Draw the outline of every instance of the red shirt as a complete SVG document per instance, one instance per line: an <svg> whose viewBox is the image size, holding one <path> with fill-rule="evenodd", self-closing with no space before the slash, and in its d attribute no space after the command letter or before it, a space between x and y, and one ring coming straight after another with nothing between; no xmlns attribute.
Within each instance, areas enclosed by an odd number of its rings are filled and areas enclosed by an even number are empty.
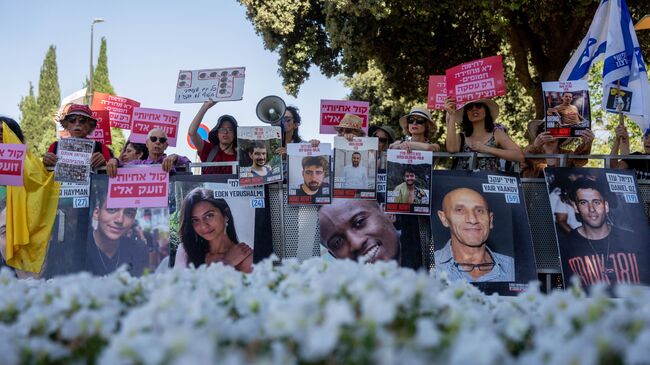
<svg viewBox="0 0 650 365"><path fill-rule="evenodd" d="M204 141L204 145L202 149L199 153L199 157L202 162L230 162L237 161L237 157L236 154L228 154L220 149L212 161L207 161L211 150L216 146L207 141ZM202 168L202 174L233 174L233 166L211 166Z"/></svg>

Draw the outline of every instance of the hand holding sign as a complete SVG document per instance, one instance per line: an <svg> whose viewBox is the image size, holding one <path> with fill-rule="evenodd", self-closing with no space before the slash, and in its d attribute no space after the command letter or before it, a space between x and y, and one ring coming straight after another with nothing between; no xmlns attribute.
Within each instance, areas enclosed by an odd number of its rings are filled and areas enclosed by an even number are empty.
<svg viewBox="0 0 650 365"><path fill-rule="evenodd" d="M446 84L448 95L455 100L457 109L461 108L466 104L472 101L484 98L490 98L507 94L502 60L502 56L498 55L469 62L456 66L446 70Z"/></svg>

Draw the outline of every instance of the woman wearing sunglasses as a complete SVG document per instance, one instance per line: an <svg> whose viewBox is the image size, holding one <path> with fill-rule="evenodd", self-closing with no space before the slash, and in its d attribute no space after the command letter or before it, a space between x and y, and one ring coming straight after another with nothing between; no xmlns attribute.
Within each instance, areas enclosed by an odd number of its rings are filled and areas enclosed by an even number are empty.
<svg viewBox="0 0 650 365"><path fill-rule="evenodd" d="M435 125L431 118L430 114L426 109L418 107L413 107L409 114L401 117L399 121L400 126L404 134L409 137L407 140L398 141L391 144L390 149L420 150L436 152L440 151L440 146L436 143L432 143L431 140L435 131Z"/></svg>
<svg viewBox="0 0 650 365"><path fill-rule="evenodd" d="M479 157L476 165L479 170L499 170L499 159L516 162L524 162L524 154L520 148L506 133L503 128L495 128L495 122L499 113L499 106L491 99L482 99L466 104L461 110L456 110L456 103L452 98L448 98L445 103L447 132L446 147L448 152L454 153L459 152L476 152L490 154L495 157ZM470 169L469 158L456 158L453 165L453 169ZM460 124L461 132L456 134L456 124Z"/></svg>

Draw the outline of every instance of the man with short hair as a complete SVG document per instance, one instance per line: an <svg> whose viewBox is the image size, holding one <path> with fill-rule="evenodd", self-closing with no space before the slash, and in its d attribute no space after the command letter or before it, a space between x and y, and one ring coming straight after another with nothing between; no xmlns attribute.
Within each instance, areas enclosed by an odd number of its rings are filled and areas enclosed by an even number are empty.
<svg viewBox="0 0 650 365"><path fill-rule="evenodd" d="M261 177L269 175L272 171L271 167L267 165L267 158L268 154L265 142L263 141L254 141L254 142L249 149L248 155L252 161L252 164L250 170L250 177Z"/></svg>
<svg viewBox="0 0 650 365"><path fill-rule="evenodd" d="M350 189L368 189L369 187L368 178L366 168L361 165L361 153L357 151L354 151L351 157L351 164L344 167L343 175L344 179L344 183L343 187Z"/></svg>
<svg viewBox="0 0 650 365"><path fill-rule="evenodd" d="M494 252L488 247L488 238L493 226L494 213L490 211L487 201L481 194L474 190L466 188L458 188L447 193L443 199L442 208L437 214L443 226L449 228L451 236L444 247L434 253L436 270L447 271L451 280L458 280L464 279L470 282L511 282L515 281L514 268L514 261L512 257Z"/></svg>
<svg viewBox="0 0 650 365"><path fill-rule="evenodd" d="M577 107L572 104L573 99L573 95L570 91L565 91L562 95L561 99L563 103L553 108L549 108L546 114L551 115L555 114L559 116L561 121L561 125L575 125L579 123L585 119L580 115Z"/></svg>
<svg viewBox="0 0 650 365"><path fill-rule="evenodd" d="M610 210L610 198L607 190L594 180L586 178L580 178L573 183L569 196L578 219L583 224L570 232L562 248L563 255L562 262L568 264L569 272L564 272L567 282L571 273L579 276L583 285L588 286L601 282L608 284L640 284L639 268L645 271L646 262L639 257L646 249L642 243L640 237L635 237L634 232L626 231L612 224L608 217ZM643 238L648 237L641 234Z"/></svg>
<svg viewBox="0 0 650 365"><path fill-rule="evenodd" d="M415 169L411 165L407 165L404 172L404 181L395 187L393 191L394 195L393 203L423 204L429 204L428 190L417 187L416 173Z"/></svg>
<svg viewBox="0 0 650 365"><path fill-rule="evenodd" d="M322 190L328 191L329 187L329 183L327 182L323 183L328 171L329 166L328 165L327 158L323 156L308 156L302 158L302 170L303 182L297 190L296 196L326 195L329 193Z"/></svg>

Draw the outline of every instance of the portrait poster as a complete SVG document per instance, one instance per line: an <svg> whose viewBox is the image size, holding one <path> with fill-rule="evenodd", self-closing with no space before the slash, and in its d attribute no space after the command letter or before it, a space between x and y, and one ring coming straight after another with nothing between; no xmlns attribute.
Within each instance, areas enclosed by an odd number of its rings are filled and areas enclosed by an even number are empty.
<svg viewBox="0 0 650 365"><path fill-rule="evenodd" d="M402 214L430 215L430 192L432 163L433 157L431 151L414 151L409 152L405 150L388 149L388 161L386 191L386 201L385 208L386 212Z"/></svg>
<svg viewBox="0 0 650 365"><path fill-rule="evenodd" d="M639 191L634 172L629 170L578 168L545 168L545 176L551 209L554 216L556 233L564 283L568 285L574 276L578 277L582 287L587 288L598 283L603 283L611 288L619 284L646 285L650 284L650 271L648 267L650 232L648 221Z"/></svg>
<svg viewBox="0 0 650 365"><path fill-rule="evenodd" d="M626 115L643 115L643 105L639 103L635 104L638 100L638 99L634 97L635 91L627 87L613 84L609 84L604 87L604 91L603 106L605 110L611 113L622 113Z"/></svg>
<svg viewBox="0 0 650 365"><path fill-rule="evenodd" d="M176 111L136 107L133 111L132 124L132 131L129 140L135 143L146 143L148 133L153 129L160 128L166 133L168 140L168 146L175 147L177 143L177 136L180 118L180 112Z"/></svg>
<svg viewBox="0 0 650 365"><path fill-rule="evenodd" d="M191 227L192 212L195 205L203 201L209 200L209 204L225 207L230 211L229 226L220 229L226 228L230 239L239 243L244 243L253 249L253 261L258 262L270 256L273 252L272 234L271 213L268 190L268 186L240 187L237 175L220 175L177 175L172 178L175 192L173 204L176 208L176 220L179 228L183 225L183 219L190 221L184 222ZM176 238L185 245L196 244L198 239L203 237L201 232L192 231L187 237L180 236ZM185 264L185 260L177 256L174 264ZM206 262L194 262L196 267ZM183 212L188 212L189 216Z"/></svg>
<svg viewBox="0 0 650 365"><path fill-rule="evenodd" d="M488 171L461 171L433 170L432 175L432 207L431 228L434 240L435 269L439 272L446 272L450 280L467 280L486 293L497 293L501 295L514 295L526 289L529 281L537 279L534 252L523 189L519 178L516 174ZM477 260L469 259L476 256Z"/></svg>
<svg viewBox="0 0 650 365"><path fill-rule="evenodd" d="M90 171L90 161L94 148L95 142L89 139L73 138L64 138L58 141L57 150L57 161L55 167L55 180L62 182L70 182L77 183L89 181Z"/></svg>
<svg viewBox="0 0 650 365"><path fill-rule="evenodd" d="M181 70L178 77L176 90L175 103L200 103L211 100L218 101L233 101L242 100L243 96L245 76L245 67L235 67L233 68L223 68L192 70Z"/></svg>
<svg viewBox="0 0 650 365"><path fill-rule="evenodd" d="M364 101L342 100L321 100L320 109L321 107L320 118L320 134L337 134L335 127L339 125L345 114L354 114L362 119L362 128L367 135L368 130L369 110L369 102Z"/></svg>
<svg viewBox="0 0 650 365"><path fill-rule="evenodd" d="M544 99L545 124L546 130L556 137L561 138L575 137L580 136L583 130L591 128L591 118L589 92L589 87L587 81L583 80L576 81L542 82L542 88Z"/></svg>
<svg viewBox="0 0 650 365"><path fill-rule="evenodd" d="M331 201L331 175L330 171L331 161L331 144L327 143L322 143L317 146L313 146L309 143L289 143L287 146L287 152L289 161L288 166L288 205L296 205L329 204Z"/></svg>
<svg viewBox="0 0 650 365"><path fill-rule="evenodd" d="M140 106L139 102L126 98L109 94L97 92L93 92L93 99L91 109L95 111L105 110L109 111L109 119L110 127L118 128L127 130L131 130L131 119L134 108Z"/></svg>
<svg viewBox="0 0 650 365"><path fill-rule="evenodd" d="M239 158L239 183L243 186L252 186L273 183L282 181L283 177L282 168L282 158L280 154L276 153L277 149L282 146L281 133L281 128L276 126L261 126L259 127L238 127L237 131Z"/></svg>
<svg viewBox="0 0 650 365"><path fill-rule="evenodd" d="M427 108L434 110L444 110L444 105L447 98L446 79L446 75L429 75L428 88Z"/></svg>
<svg viewBox="0 0 650 365"><path fill-rule="evenodd" d="M162 166L141 166L137 168L129 167L117 168L117 175L113 178L109 178L108 195L106 204L108 208L128 208L135 207L144 208L167 207L168 203L169 174L162 169Z"/></svg>
<svg viewBox="0 0 650 365"><path fill-rule="evenodd" d="M26 144L8 144L0 143L0 185L19 186L24 186L23 177L24 162L26 150Z"/></svg>
<svg viewBox="0 0 650 365"><path fill-rule="evenodd" d="M473 101L484 98L492 98L498 96L506 95L506 86L502 58L501 54L461 64L446 70L446 88L448 95L456 101L456 108L460 109L466 104Z"/></svg>
<svg viewBox="0 0 650 365"><path fill-rule="evenodd" d="M342 137L334 137L334 183L333 198L362 199L376 199L376 181L378 139L375 137L356 137L349 141Z"/></svg>

